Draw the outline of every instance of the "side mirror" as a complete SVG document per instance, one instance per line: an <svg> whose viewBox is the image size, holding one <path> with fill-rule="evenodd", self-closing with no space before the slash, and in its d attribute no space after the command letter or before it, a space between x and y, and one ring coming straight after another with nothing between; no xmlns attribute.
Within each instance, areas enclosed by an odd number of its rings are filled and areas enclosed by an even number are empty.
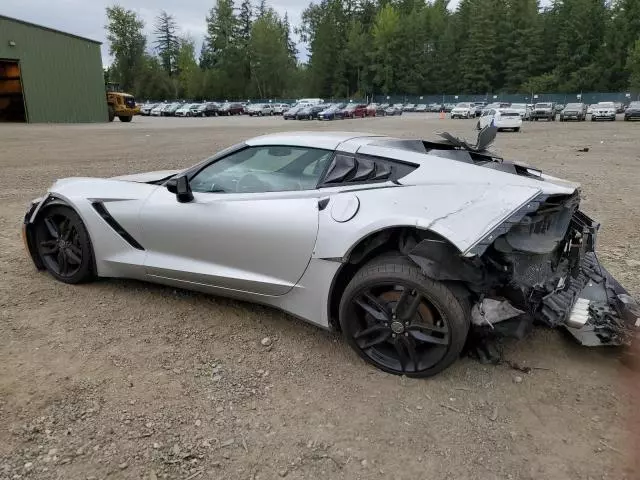
<svg viewBox="0 0 640 480"><path fill-rule="evenodd" d="M176 198L178 202L183 203L187 203L193 201L194 197L192 192L190 186L188 179L186 175L181 175L181 176L168 180L165 185L168 191L172 193L176 194Z"/></svg>

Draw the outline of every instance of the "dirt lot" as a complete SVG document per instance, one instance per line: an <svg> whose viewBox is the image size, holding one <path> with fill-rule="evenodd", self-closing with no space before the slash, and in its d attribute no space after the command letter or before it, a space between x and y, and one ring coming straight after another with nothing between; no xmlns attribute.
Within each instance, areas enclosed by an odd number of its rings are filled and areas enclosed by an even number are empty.
<svg viewBox="0 0 640 480"><path fill-rule="evenodd" d="M267 118L165 119L136 118L134 122L79 126L0 125L0 374L0 478L265 479L278 478L369 479L636 479L627 462L629 405L633 405L622 381L628 372L612 351L582 349L560 332L539 328L528 340L506 344L505 359L537 368L525 375L504 365L487 367L465 358L437 378L419 381L382 374L360 361L337 335L324 332L272 309L131 281L105 280L78 288L55 282L45 273L37 273L24 253L18 230L28 200L41 195L55 179L70 176L104 176L188 166L222 148L260 133L298 129L333 129L371 131L401 136L427 136L444 129L473 136L473 122L442 120L417 114L393 118L360 119L324 124ZM640 291L640 206L640 125L620 122L598 124L526 123L521 133L500 133L496 146L504 156L526 161L550 173L583 183L585 210L603 223L599 243L600 259L637 298ZM274 341L269 352L259 341L267 335Z"/></svg>

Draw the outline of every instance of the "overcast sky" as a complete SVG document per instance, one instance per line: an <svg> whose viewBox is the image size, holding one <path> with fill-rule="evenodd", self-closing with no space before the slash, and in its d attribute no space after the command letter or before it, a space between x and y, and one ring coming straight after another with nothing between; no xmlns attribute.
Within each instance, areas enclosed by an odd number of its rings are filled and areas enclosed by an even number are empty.
<svg viewBox="0 0 640 480"><path fill-rule="evenodd" d="M136 11L144 21L149 45L153 43L151 35L155 18L162 8L174 16L180 28L181 34L189 34L196 42L196 48L198 54L205 32L205 17L216 0L120 0L116 2L112 0L0 0L0 14L86 37L102 42L102 60L105 65L110 63L108 48L104 26L106 22L105 7L118 3L124 7ZM308 6L309 0L266 0L281 16L288 12L291 24L295 25L299 24L302 11ZM308 55L304 46L299 44L299 58L304 61ZM457 4L457 0L452 0L451 5ZM260 0L255 0L253 4L258 4ZM237 5L241 0L236 0Z"/></svg>

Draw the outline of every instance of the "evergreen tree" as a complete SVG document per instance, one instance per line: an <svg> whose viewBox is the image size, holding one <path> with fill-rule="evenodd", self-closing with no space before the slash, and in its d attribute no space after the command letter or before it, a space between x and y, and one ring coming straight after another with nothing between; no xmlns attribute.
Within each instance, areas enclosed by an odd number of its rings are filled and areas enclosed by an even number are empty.
<svg viewBox="0 0 640 480"><path fill-rule="evenodd" d="M162 10L156 20L154 31L157 40L154 43L163 67L166 73L170 76L174 74L176 70L176 64L179 47L179 43L177 35L177 25L173 16L169 15L166 11Z"/></svg>

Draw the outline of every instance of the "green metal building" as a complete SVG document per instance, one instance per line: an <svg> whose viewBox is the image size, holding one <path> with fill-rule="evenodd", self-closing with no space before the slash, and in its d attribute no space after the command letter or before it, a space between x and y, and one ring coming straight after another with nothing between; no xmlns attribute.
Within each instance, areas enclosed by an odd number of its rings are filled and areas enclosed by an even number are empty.
<svg viewBox="0 0 640 480"><path fill-rule="evenodd" d="M99 42L0 15L0 121L73 123L80 122L107 122L108 115L100 47Z"/></svg>

